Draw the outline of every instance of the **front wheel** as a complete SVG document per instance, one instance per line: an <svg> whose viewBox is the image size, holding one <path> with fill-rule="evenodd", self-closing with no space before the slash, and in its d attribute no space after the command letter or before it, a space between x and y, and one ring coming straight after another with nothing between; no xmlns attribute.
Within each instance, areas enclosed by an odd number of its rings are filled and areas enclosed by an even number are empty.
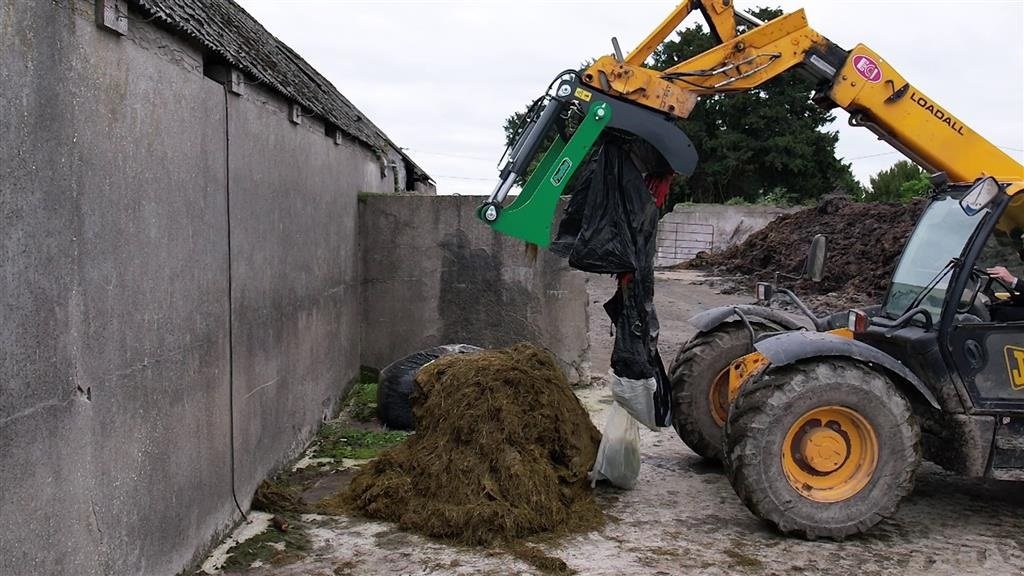
<svg viewBox="0 0 1024 576"><path fill-rule="evenodd" d="M740 323L725 323L711 331L698 333L680 350L669 370L672 387L672 403L673 425L678 435L690 449L703 458L716 461L722 459L722 431L730 409L729 396L729 366L738 359L754 351L754 346L748 330ZM755 329L759 335L765 329L758 325Z"/></svg>
<svg viewBox="0 0 1024 576"><path fill-rule="evenodd" d="M856 361L822 359L776 369L743 388L729 415L725 430L725 467L734 490L752 513L776 526L780 531L812 539L819 537L838 539L868 530L895 510L902 498L910 492L921 460L919 428L908 401L888 377Z"/></svg>

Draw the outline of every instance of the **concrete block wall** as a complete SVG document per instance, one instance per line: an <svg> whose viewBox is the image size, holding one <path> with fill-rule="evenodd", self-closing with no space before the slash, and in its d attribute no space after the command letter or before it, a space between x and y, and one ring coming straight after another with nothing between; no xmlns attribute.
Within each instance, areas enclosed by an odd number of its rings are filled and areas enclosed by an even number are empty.
<svg viewBox="0 0 1024 576"><path fill-rule="evenodd" d="M176 575L238 518L232 496L232 404L234 411L235 489L244 508L261 478L298 452L358 372L360 328L357 235L357 192L394 192L394 171L382 180L378 156L350 141L337 146L315 118L289 123L287 101L255 84L237 97L203 74L203 53L193 44L149 24L131 21L126 37L98 28L89 0L19 0L0 3L0 331L0 575Z"/></svg>
<svg viewBox="0 0 1024 576"><path fill-rule="evenodd" d="M659 224L659 252L656 265L661 267L674 265L689 259L689 254L708 245L708 251L717 252L743 242L751 235L782 215L797 211L802 208L783 208L771 206L736 206L716 204L677 204L673 211L662 218ZM673 250L673 246L667 245L677 239L689 249Z"/></svg>
<svg viewBox="0 0 1024 576"><path fill-rule="evenodd" d="M586 276L568 267L565 261L541 250L535 262L530 262L522 242L497 234L477 219L475 212L483 197L406 197L371 195L360 199L359 234L362 258L362 364L378 368L415 351L442 344L465 343L486 347L506 346L522 341L536 342L552 350L573 383L589 380L589 353Z"/></svg>

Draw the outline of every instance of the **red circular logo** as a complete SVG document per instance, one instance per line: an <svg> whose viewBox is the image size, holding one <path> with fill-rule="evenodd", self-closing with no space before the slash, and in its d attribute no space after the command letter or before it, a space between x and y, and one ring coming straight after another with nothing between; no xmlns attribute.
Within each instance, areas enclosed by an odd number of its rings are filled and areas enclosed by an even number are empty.
<svg viewBox="0 0 1024 576"><path fill-rule="evenodd" d="M856 55L853 60L853 66L860 75L868 81L872 83L877 83L881 81L882 77L882 72L880 67L876 61L869 57L864 55Z"/></svg>

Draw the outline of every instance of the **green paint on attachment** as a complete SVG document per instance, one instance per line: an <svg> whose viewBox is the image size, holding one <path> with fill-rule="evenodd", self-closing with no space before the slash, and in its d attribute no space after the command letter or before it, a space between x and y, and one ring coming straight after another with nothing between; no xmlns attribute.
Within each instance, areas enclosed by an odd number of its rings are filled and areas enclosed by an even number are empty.
<svg viewBox="0 0 1024 576"><path fill-rule="evenodd" d="M491 224L493 229L508 236L520 239L543 248L549 248L551 240L551 227L560 198L566 186L600 135L610 122L612 110L605 102L594 101L586 116L568 142L557 137L514 202L503 211L497 221Z"/></svg>

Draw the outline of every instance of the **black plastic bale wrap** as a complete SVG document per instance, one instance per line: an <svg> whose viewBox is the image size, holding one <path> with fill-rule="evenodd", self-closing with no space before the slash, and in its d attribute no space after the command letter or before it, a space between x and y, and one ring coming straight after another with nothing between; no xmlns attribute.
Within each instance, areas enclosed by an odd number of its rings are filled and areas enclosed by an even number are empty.
<svg viewBox="0 0 1024 576"><path fill-rule="evenodd" d="M392 363L381 371L377 390L378 418L388 428L402 430L413 430L415 423L413 418L410 397L415 385L415 379L421 368L441 357L452 354L464 354L478 352L481 348L465 344L453 344L440 346L416 352Z"/></svg>
<svg viewBox="0 0 1024 576"><path fill-rule="evenodd" d="M591 159L569 187L571 197L551 248L551 252L568 259L569 266L586 272L618 275L620 279L618 292L603 306L616 327L611 366L618 377L639 380L655 378L658 385L655 394L656 421L659 426L670 426L671 388L657 346L659 326L654 304L654 263L657 249L656 238L660 211L651 195L640 168L634 162L629 143L616 135L608 135L601 138ZM624 275L631 275L631 279L623 280Z"/></svg>

